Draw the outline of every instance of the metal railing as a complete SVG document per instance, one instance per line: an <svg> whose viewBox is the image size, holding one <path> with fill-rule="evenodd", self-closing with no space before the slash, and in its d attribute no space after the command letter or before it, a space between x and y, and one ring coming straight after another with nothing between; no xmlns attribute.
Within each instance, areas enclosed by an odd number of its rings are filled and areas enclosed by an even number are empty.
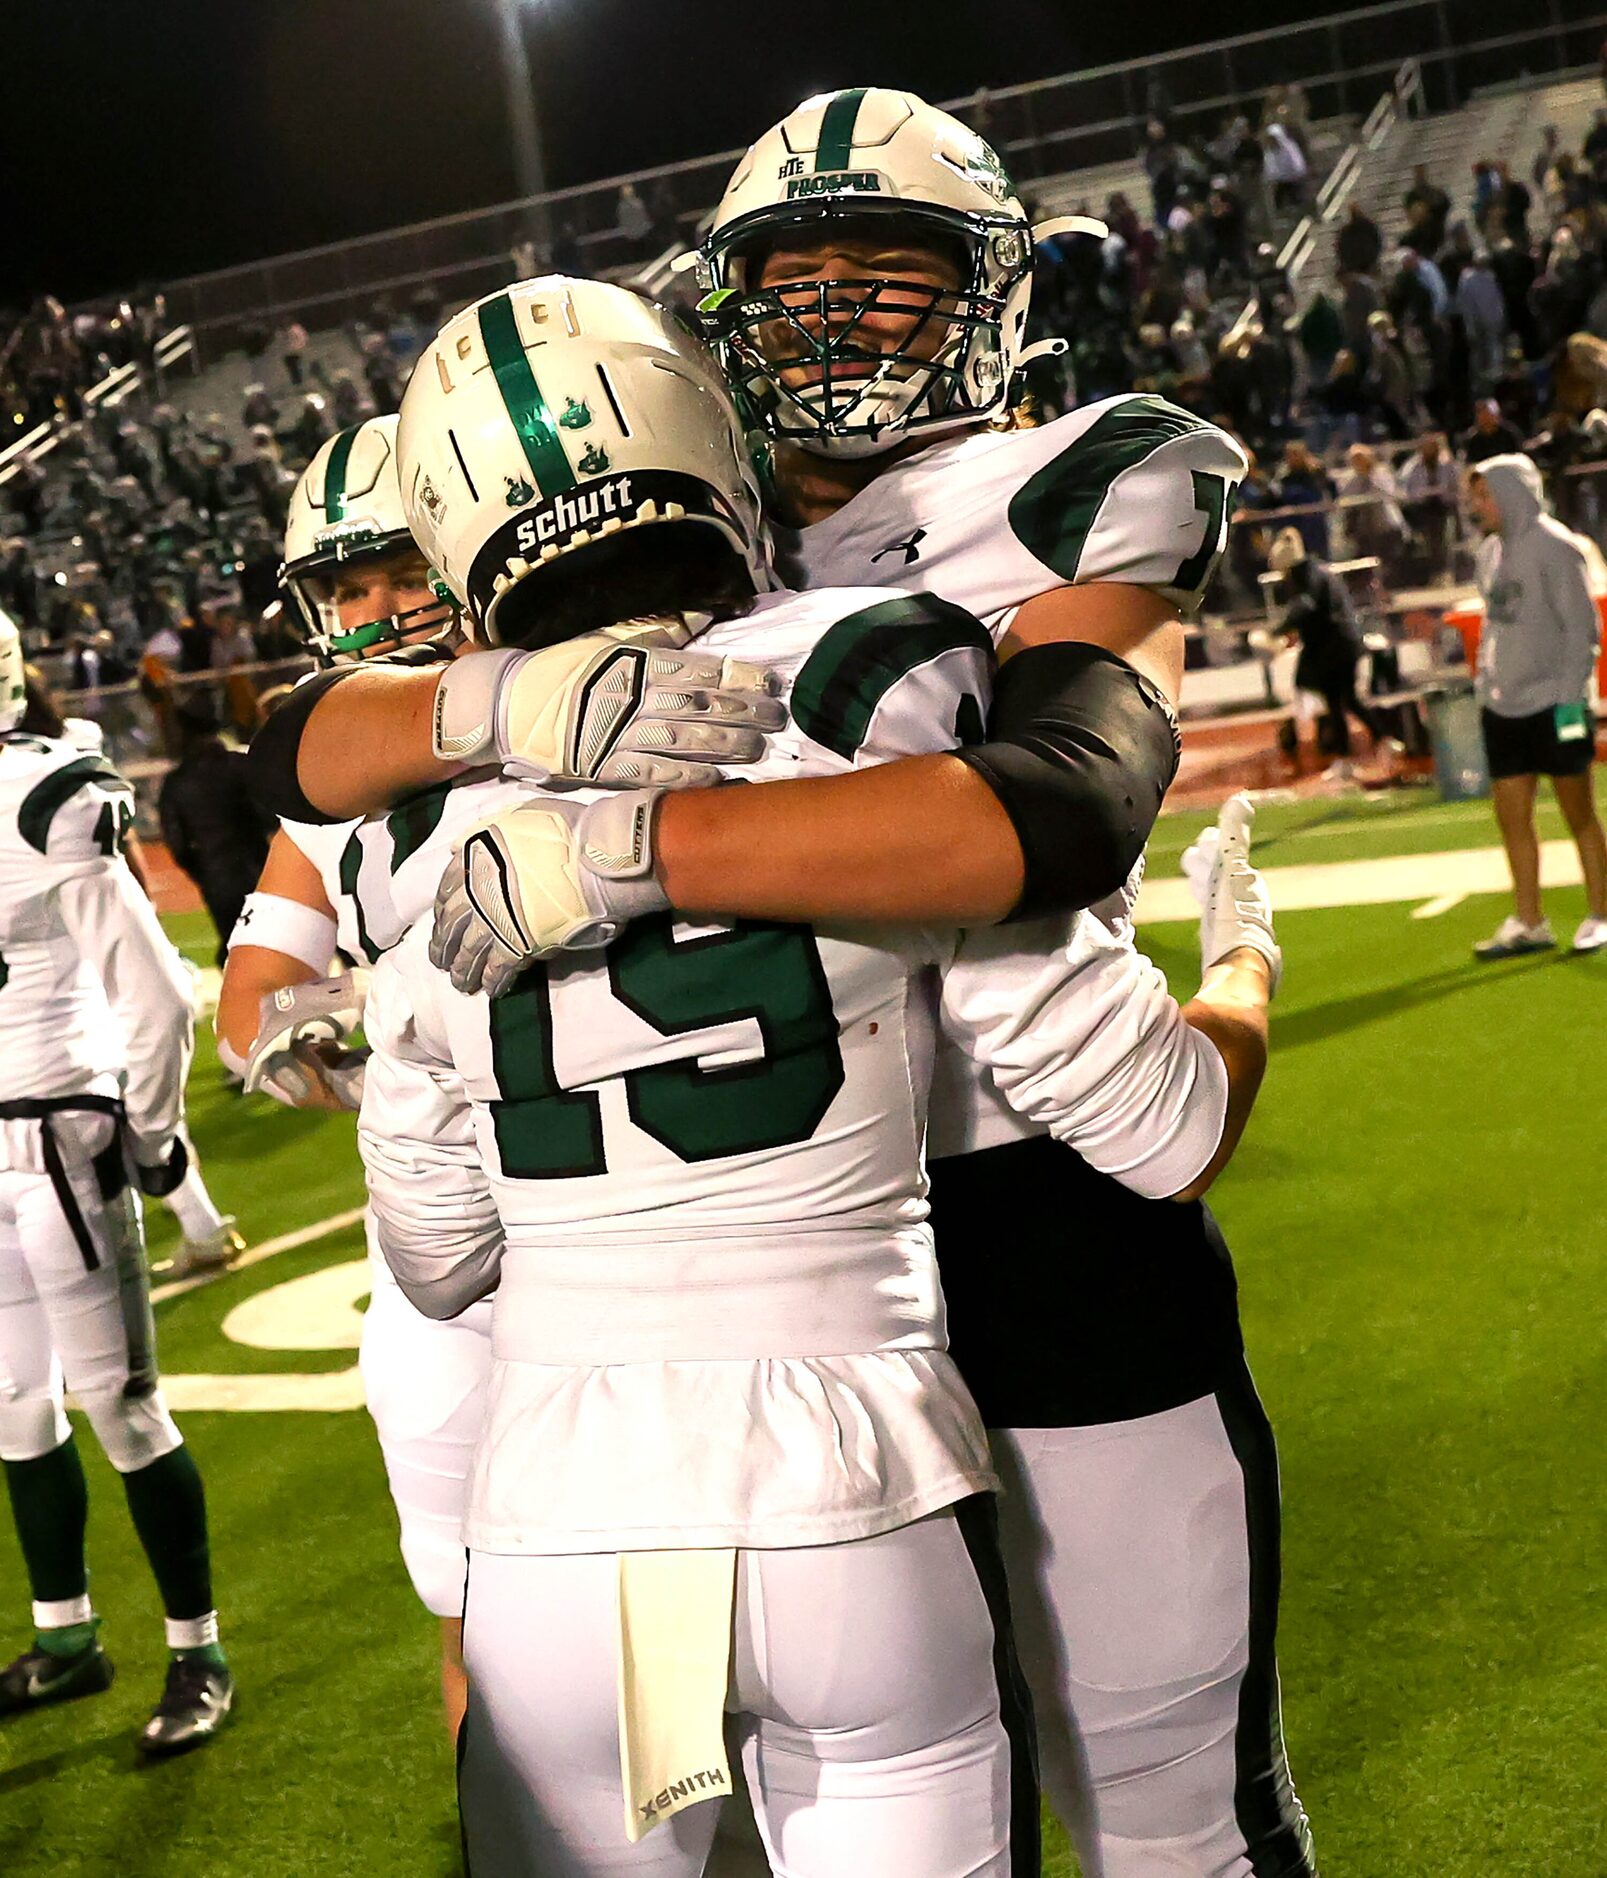
<svg viewBox="0 0 1607 1878"><path fill-rule="evenodd" d="M0 450L0 487L14 478L25 459L37 462L55 450L76 419L64 413L59 413ZM114 368L82 394L86 413L117 406L143 385L145 375L136 361ZM194 333L187 325L172 329L158 340L154 349L155 363L160 370L169 369L181 360L195 355Z"/></svg>
<svg viewBox="0 0 1607 1878"><path fill-rule="evenodd" d="M1343 152L1314 199L1312 210L1297 223L1278 254L1277 265L1286 273L1292 289L1297 289L1301 274L1316 245L1318 230L1334 222L1346 205L1359 180L1367 157L1387 140L1404 117L1422 114L1426 108L1420 60L1412 57L1401 64L1389 89L1380 96L1351 144ZM1258 320L1257 301L1249 300L1226 334L1230 343L1241 339Z"/></svg>
<svg viewBox="0 0 1607 1878"><path fill-rule="evenodd" d="M1147 114L1164 108L1178 135L1196 142L1215 132L1221 116L1274 85L1301 84L1313 119L1349 116L1415 56L1428 109L1448 110L1481 85L1510 82L1517 71L1554 72L1596 61L1607 13L1586 10L1582 0L1548 0L1549 14L1521 31L1490 37L1488 0L1390 0L1389 4L1339 12L1321 20L1259 31L948 101L946 107L989 136L1022 183L1133 157ZM386 298L430 288L444 299L469 299L514 277L513 252L551 229L570 261L593 273L631 272L650 265L674 242L689 243L741 152L731 150L322 246L174 281L165 290L173 312L198 331L297 316L319 325L336 325ZM655 213L653 233L634 245L619 231L618 198L631 183Z"/></svg>

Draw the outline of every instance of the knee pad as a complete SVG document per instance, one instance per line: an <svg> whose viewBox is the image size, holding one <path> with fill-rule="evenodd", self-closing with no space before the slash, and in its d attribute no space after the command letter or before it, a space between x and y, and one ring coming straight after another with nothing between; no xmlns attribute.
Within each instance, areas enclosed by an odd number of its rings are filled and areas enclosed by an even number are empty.
<svg viewBox="0 0 1607 1878"><path fill-rule="evenodd" d="M77 1398L111 1464L121 1475L136 1472L182 1445L182 1437L165 1404L159 1389L143 1396L127 1397L121 1391L89 1394Z"/></svg>
<svg viewBox="0 0 1607 1878"><path fill-rule="evenodd" d="M0 1399L0 1460L15 1462L32 1461L52 1452L69 1438L71 1430L58 1389Z"/></svg>

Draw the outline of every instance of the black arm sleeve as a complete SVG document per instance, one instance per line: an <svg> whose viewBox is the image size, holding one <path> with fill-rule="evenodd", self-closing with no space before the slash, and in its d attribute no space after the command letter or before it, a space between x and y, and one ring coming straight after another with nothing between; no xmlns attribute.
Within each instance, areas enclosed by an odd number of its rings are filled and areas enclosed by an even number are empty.
<svg viewBox="0 0 1607 1878"><path fill-rule="evenodd" d="M270 816L316 825L329 825L351 818L325 814L304 795L298 777L299 746L310 714L327 690L356 666L349 666L322 671L298 684L255 733L247 753L247 783L259 806Z"/></svg>
<svg viewBox="0 0 1607 1878"><path fill-rule="evenodd" d="M364 665L350 664L323 670L301 681L254 735L248 753L247 782L259 806L271 816L316 825L332 825L352 818L323 812L310 801L301 788L299 777L299 746L310 715L329 688ZM452 652L430 641L365 662L370 670L377 666L410 668L448 662Z"/></svg>
<svg viewBox="0 0 1607 1878"><path fill-rule="evenodd" d="M989 784L1012 820L1023 850L1026 883L1011 920L1084 908L1121 889L1141 854L1178 765L1181 745L1175 716L1162 693L1123 659L1087 643L1057 643L1026 648L1003 664L996 684L987 743L955 752Z"/></svg>

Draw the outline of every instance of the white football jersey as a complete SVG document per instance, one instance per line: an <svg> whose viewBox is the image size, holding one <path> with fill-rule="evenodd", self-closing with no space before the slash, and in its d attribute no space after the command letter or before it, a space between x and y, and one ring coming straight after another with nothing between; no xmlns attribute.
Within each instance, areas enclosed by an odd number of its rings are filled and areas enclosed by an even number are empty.
<svg viewBox="0 0 1607 1878"><path fill-rule="evenodd" d="M169 1142L182 1117L183 1086L193 1039L192 979L122 857L122 843L134 819L131 788L103 758L67 742L13 733L0 738L0 1036L0 1101L123 1092L131 1129L149 1159Z"/></svg>
<svg viewBox="0 0 1607 1878"><path fill-rule="evenodd" d="M1092 403L1039 428L1013 431L974 430L916 452L884 470L834 514L801 530L776 529L783 574L799 586L886 584L930 590L984 620L997 642L1018 606L1044 592L1066 585L1111 582L1154 587L1187 614L1197 610L1227 542L1235 493L1248 464L1242 448L1221 429L1158 397L1125 395ZM941 1048L932 1100L930 1153L934 1158L991 1146L1035 1132L968 1055ZM1024 972L1061 930L1056 921L1013 927Z"/></svg>
<svg viewBox="0 0 1607 1878"><path fill-rule="evenodd" d="M498 1283L489 1415L472 1489L467 1542L483 1551L552 1551L824 1543L889 1529L992 1484L982 1428L949 1358L925 1205L921 1150L937 1023L998 1064L1001 1083L1047 1121L1113 1141L1112 1158L1178 1187L1196 1174L1220 1133L1219 1058L1181 1019L1155 969L1084 921L1037 959L1039 979L988 991L986 971L954 960L957 934L744 923L703 925L665 915L636 923L605 953L574 953L534 968L501 1000L461 996L429 962L421 925L376 968L364 1026L374 1049L359 1130L383 1248L416 1303L440 1316ZM824 774L953 746L956 726L979 721L987 702L992 651L975 620L927 597L836 592L775 598L702 636L700 648L763 663L787 678L792 720L746 777ZM482 815L520 796L523 786L493 782L458 791Z"/></svg>

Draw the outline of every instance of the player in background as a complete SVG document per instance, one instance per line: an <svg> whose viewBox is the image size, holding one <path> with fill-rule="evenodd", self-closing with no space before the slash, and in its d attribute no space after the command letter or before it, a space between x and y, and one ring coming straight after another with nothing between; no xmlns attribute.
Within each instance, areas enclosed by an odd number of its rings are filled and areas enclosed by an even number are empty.
<svg viewBox="0 0 1607 1878"><path fill-rule="evenodd" d="M956 1358L981 1407L1007 1489L1000 1512L1024 1664L1036 1703L1044 1787L1090 1878L1311 1872L1310 1834L1284 1759L1275 1649L1279 1570L1277 1462L1271 1430L1245 1366L1232 1263L1208 1207L1156 1204L1015 1117L969 1063L940 1054L929 1138L933 1218ZM964 128L907 94L867 89L812 100L761 138L739 164L703 248L713 332L747 413L774 445L772 501L783 571L797 584L918 583L994 622L1007 608L1001 684L1030 666L1008 652L1125 594L1188 613L1198 608L1222 549L1244 455L1223 432L1156 398L1109 398L1033 430L1010 430L1001 386L1020 365L1026 282L999 265L1028 242L1023 215L992 153ZM1031 947L1032 925L996 932Z"/></svg>
<svg viewBox="0 0 1607 1878"><path fill-rule="evenodd" d="M235 1217L221 1213L207 1188L196 1148L185 1132L188 1164L181 1182L163 1199L178 1221L182 1242L172 1258L153 1265L152 1270L172 1280L224 1269L246 1248ZM102 727L91 718L64 716L52 690L36 667L28 665L25 680L26 707L18 728L28 735L63 741L85 755L101 755L105 749ZM130 826L123 836L123 857L139 886L149 895L149 878L142 845Z"/></svg>
<svg viewBox="0 0 1607 1878"><path fill-rule="evenodd" d="M867 89L812 101L761 140L740 164L704 249L715 333L748 411L775 443L773 511L795 526L782 555L788 576L808 587L919 582L989 622L1002 658L988 744L960 755L1003 788L1028 879L1013 918L1080 896L1090 879L1064 873L1099 804L1040 793L1042 750L1009 749L1004 727L1041 708L1069 664L1131 703L1178 632L1174 616L1197 607L1221 551L1244 454L1217 428L1151 397L1110 399L1028 432L986 428L1021 357L1031 231L991 151L962 126L905 94ZM1089 1868L1109 1878L1151 1878L1177 1862L1219 1878L1252 1860L1282 1875L1312 1870L1311 1834L1287 1773L1275 1656L1279 1571L1277 1463L1271 1430L1245 1365L1231 1260L1207 1209L1162 1207L1130 1193L1017 1117L972 1064L940 1057L931 1131L934 1216L957 1357L981 1405L1007 1478L1006 1545L1022 1605L1048 1792ZM872 793L909 765L782 789L639 798L630 840L594 854L583 822L569 848L502 852L527 907L543 907L562 876L598 919L657 904L820 917L907 911L962 917L975 848L933 852L928 837L955 838L935 768L929 824L885 875L879 845L903 827L894 799ZM456 983L495 983L560 939L534 916L492 956L457 961ZM1069 742L1085 780L1141 733L1130 719L1080 717ZM855 787L871 822L851 861L838 817ZM999 930L1029 957L1044 941L1028 924ZM748 890L785 872L795 891L773 900ZM999 1222L1009 1220L1023 1256L998 1257ZM863 675L849 662L837 688L852 697ZM816 869L811 891L791 870Z"/></svg>
<svg viewBox="0 0 1607 1878"><path fill-rule="evenodd" d="M344 1046L361 1013L362 980L350 972L331 973L340 952L366 970L430 907L443 857L419 850L441 828L445 791L418 793L392 817L320 827L286 821L272 838L267 863L231 937L217 1012L219 1056L254 1089L298 1108L357 1109L362 1096L362 1055ZM489 1368L489 1304L477 1306L447 1324L431 1322L410 1305L379 1256L368 1221L373 1292L365 1318L359 1359L400 1525L401 1550L416 1594L442 1626L442 1699L454 1734L466 1703L461 1652L464 1558L461 1536L464 1486ZM323 446L296 484L289 508L283 575L287 620L326 670L425 646L415 657L447 657L459 638L459 612L407 531L395 469L396 415L348 428ZM650 702L645 699L644 735L654 728ZM586 740L584 712L576 718L576 738Z"/></svg>
<svg viewBox="0 0 1607 1878"><path fill-rule="evenodd" d="M25 705L20 637L9 621L0 621L0 1017L8 1046L0 1063L0 1455L33 1600L34 1644L0 1672L0 1716L102 1691L114 1677L88 1587L85 1478L62 1397L70 1389L123 1482L131 1516L162 1596L170 1658L163 1694L137 1742L145 1756L170 1755L208 1742L231 1710L235 1685L218 1640L202 1479L161 1397L137 1193L170 1193L185 1169L182 1098L194 1033L190 977L119 852L132 812L129 786L98 756L17 730Z"/></svg>
<svg viewBox="0 0 1607 1878"><path fill-rule="evenodd" d="M648 920L596 962L579 952L488 1002L451 991L413 932L376 971L362 1137L384 1250L423 1309L449 1313L496 1282L496 1371L471 1508L464 1800L475 1869L699 1871L712 1819L635 1854L606 1827L618 1814L614 1585L658 1577L658 1554L725 1562L723 1583L673 1601L673 1621L710 1641L699 1700L673 1714L666 1773L699 1777L631 1789L646 1822L725 1785L698 1757L717 1754L736 1596L735 1708L743 1715L751 1779L786 1870L1007 1871L997 1812L953 1758L958 1736L932 1731L977 1676L975 1616L945 1562L949 1526L919 1519L976 1489L974 1424L955 1408L920 1221L918 1146L931 1031L914 988L954 941L725 922L695 930ZM613 289L559 280L525 283L451 321L410 387L399 444L411 520L484 636L547 641L624 609L670 621L712 612L698 647L761 657L790 683L794 727L776 734L757 773L871 763L898 750L947 747L957 721L980 721L991 651L975 621L926 597L826 593L741 604L691 529L753 573L757 546L739 447L697 449L698 406L681 407L712 370L661 315L643 361L654 314ZM1131 949L1091 919L1029 979L959 953L944 983L943 1018L997 1066L1002 1083L1148 1192L1190 1192L1231 1149L1232 1072ZM617 422L590 482L505 515L483 494L425 525L454 459L469 490L521 485L530 446L602 384ZM454 938L477 955L531 915L506 889L499 849L473 834L448 877ZM556 844L579 817L604 853L628 849L630 820L585 790L521 807L510 841ZM1275 959L1268 934L1210 962L1247 983L1229 1002L1262 1010ZM497 714L525 721L520 675L546 655L501 654ZM571 883L562 908L579 945L608 938ZM627 1598L628 1662L652 1665L646 1608ZM744 1663L763 1577L767 1653ZM797 1637L828 1672L805 1696ZM494 802L521 789L493 782L453 792ZM866 674L857 695L836 682L850 653ZM614 319L637 344L591 345ZM637 1709L622 1703L631 1767ZM854 1709L896 1704L874 1727Z"/></svg>

